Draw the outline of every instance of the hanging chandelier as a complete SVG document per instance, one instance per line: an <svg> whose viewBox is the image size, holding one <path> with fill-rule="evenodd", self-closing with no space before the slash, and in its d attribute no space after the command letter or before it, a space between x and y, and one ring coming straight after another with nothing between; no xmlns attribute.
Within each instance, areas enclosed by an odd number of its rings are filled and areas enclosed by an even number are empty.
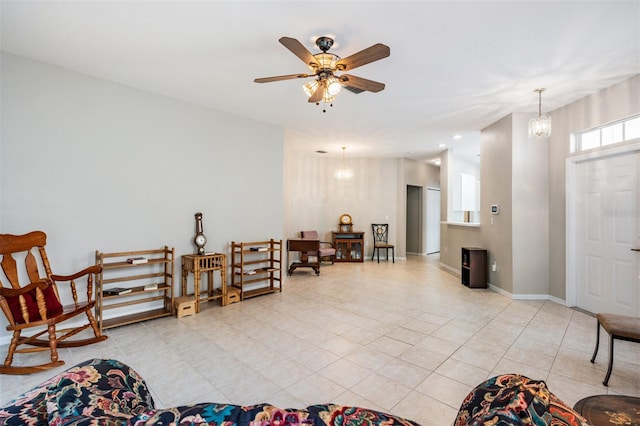
<svg viewBox="0 0 640 426"><path fill-rule="evenodd" d="M544 88L534 89L534 92L537 92L539 96L539 116L536 118L532 118L529 123L529 138L536 137L548 137L551 135L552 125L552 121L550 116L543 116L541 110L541 93L546 90Z"/></svg>
<svg viewBox="0 0 640 426"><path fill-rule="evenodd" d="M342 160L341 167L336 170L335 173L335 178L339 180L340 181L344 181L349 180L353 177L353 173L351 169L345 166L345 162L344 158L346 147L342 147Z"/></svg>

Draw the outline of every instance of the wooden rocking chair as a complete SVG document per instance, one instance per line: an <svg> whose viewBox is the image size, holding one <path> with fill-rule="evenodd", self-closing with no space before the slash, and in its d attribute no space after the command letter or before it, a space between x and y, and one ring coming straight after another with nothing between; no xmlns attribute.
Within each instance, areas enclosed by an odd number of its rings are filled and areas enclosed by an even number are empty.
<svg viewBox="0 0 640 426"><path fill-rule="evenodd" d="M9 323L6 329L13 333L4 365L0 367L0 374L28 374L53 368L64 364L63 360L58 360L57 348L82 346L104 340L108 337L101 335L92 312L95 302L93 298L93 275L101 272L101 267L95 265L69 276L53 275L45 252L46 234L39 230L23 235L0 234L0 264L5 276L0 278L0 306ZM14 354L35 352L50 350L51 362L34 366L12 366ZM74 304L67 306L61 306L57 285L62 282L70 286ZM88 322L63 330L56 330L57 324L83 314L87 316ZM80 301L75 280L86 276L86 301ZM17 265L16 258L24 261L27 284L22 286L19 282L20 275ZM65 340L88 328L93 328L94 337L83 339ZM19 345L28 345L32 347L18 349ZM47 332L48 338L39 338ZM22 331L28 332L28 336L21 335ZM39 269L44 271L42 278Z"/></svg>

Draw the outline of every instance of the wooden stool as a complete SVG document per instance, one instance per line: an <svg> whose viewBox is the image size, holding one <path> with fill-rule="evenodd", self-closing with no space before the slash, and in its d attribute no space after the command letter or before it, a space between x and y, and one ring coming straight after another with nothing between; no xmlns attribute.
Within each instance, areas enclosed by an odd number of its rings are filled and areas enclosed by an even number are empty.
<svg viewBox="0 0 640 426"><path fill-rule="evenodd" d="M236 288L227 288L227 289L224 301L224 305L227 305L233 303L239 302L241 301L240 294L240 290Z"/></svg>
<svg viewBox="0 0 640 426"><path fill-rule="evenodd" d="M185 316L192 315L196 314L195 299L191 296L181 296L174 300L176 310L176 314L177 318L181 318Z"/></svg>
<svg viewBox="0 0 640 426"><path fill-rule="evenodd" d="M598 351L600 335L600 327L601 325L610 336L609 349L609 358L608 369L603 384L607 387L612 370L614 351L614 340L616 339L640 343L640 318L628 316L605 313L598 313L596 317L597 319L597 336L595 349L590 363L594 363Z"/></svg>

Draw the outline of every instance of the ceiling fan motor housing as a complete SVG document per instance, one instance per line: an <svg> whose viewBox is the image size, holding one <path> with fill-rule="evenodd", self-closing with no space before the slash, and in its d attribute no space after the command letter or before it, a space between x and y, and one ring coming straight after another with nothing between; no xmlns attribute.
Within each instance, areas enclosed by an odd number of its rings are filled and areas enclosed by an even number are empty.
<svg viewBox="0 0 640 426"><path fill-rule="evenodd" d="M334 42L332 38L324 36L320 36L316 41L316 44L321 51L323 52L327 52L332 46Z"/></svg>

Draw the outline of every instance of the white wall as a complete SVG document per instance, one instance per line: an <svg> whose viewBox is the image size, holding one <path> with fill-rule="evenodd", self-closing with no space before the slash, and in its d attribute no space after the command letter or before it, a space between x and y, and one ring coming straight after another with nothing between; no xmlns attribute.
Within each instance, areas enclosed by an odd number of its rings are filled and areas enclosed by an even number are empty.
<svg viewBox="0 0 640 426"><path fill-rule="evenodd" d="M286 238L298 238L301 230L318 230L322 241L331 241L331 231L338 231L338 217L345 212L352 216L355 231L363 231L365 238L365 256L371 256L372 240L371 223L390 223L389 241L396 244L396 257L404 257L404 239L399 228L404 222L404 209L399 209L398 196L404 200L406 194L399 195L402 179L398 178L402 160L391 158L362 158L346 157L346 163L354 172L353 178L345 183L338 182L334 176L334 171L341 165L341 157L302 152L287 148L285 156L285 211L286 223L285 234Z"/></svg>
<svg viewBox="0 0 640 426"><path fill-rule="evenodd" d="M525 298L538 296L564 300L566 291L566 216L566 182L565 171L571 133L623 118L640 112L640 76L636 76L549 113L553 120L553 132L549 139L527 139L527 121L533 114L514 113L482 130L481 150L482 188L482 246L489 250L489 263L498 262L498 272L489 271L489 281L495 286L516 296ZM488 212L488 205L500 204L500 215L494 216L494 224L489 223L492 217Z"/></svg>
<svg viewBox="0 0 640 426"><path fill-rule="evenodd" d="M548 141L544 139L528 139L528 121L534 114L522 113L513 113L482 130L482 211L481 245L488 250L489 282L495 287L520 298L545 298L549 291L548 278L549 271L548 258L549 243L548 238ZM491 204L498 204L501 210L497 216L490 213ZM498 269L494 272L491 267L494 261Z"/></svg>
<svg viewBox="0 0 640 426"><path fill-rule="evenodd" d="M512 185L511 190L512 210L513 294L535 297L549 294L549 240L548 163L549 141L544 138L528 138L528 122L535 115L524 113L513 113L512 118Z"/></svg>
<svg viewBox="0 0 640 426"><path fill-rule="evenodd" d="M513 220L512 191L514 175L513 166L514 159L512 138L513 128L513 115L511 114L481 130L481 179L482 183L481 192L481 241L480 246L488 250L488 264L492 265L495 261L498 270L493 272L489 265L488 280L492 285L510 293L514 292L513 279ZM490 212L491 204L499 204L501 213L493 216Z"/></svg>
<svg viewBox="0 0 640 426"><path fill-rule="evenodd" d="M95 251L124 251L175 246L179 271L179 255L194 252L195 212L202 212L208 251L227 252L230 241L251 241L283 237L283 129L272 126L18 57L2 54L0 169L0 233L20 234L39 228L48 234L48 253L55 273L68 274L95 262ZM6 334L4 322L0 328Z"/></svg>
<svg viewBox="0 0 640 426"><path fill-rule="evenodd" d="M566 162L569 155L569 141L571 134L640 113L640 74L551 112L553 123L553 131L549 139L549 235L550 295L565 300L566 292Z"/></svg>

